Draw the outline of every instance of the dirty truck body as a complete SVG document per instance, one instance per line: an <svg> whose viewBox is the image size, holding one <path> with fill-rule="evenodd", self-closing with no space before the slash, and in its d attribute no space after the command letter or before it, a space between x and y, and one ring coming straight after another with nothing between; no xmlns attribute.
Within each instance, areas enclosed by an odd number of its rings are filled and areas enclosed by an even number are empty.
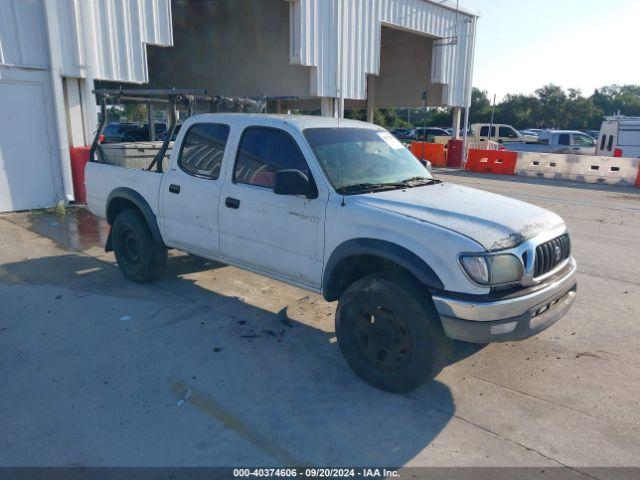
<svg viewBox="0 0 640 480"><path fill-rule="evenodd" d="M89 209L112 225L106 249L113 250L126 277L139 283L156 279L167 258L167 249L177 249L249 270L323 295L328 302L337 300L336 333L341 351L356 373L371 384L390 391L409 391L437 374L448 362L452 339L480 343L525 339L549 327L568 311L576 295L576 267L565 222L549 211L509 198L438 181L396 139L378 126L361 122L320 117L238 114L203 114L188 119L180 130L164 173L137 170L91 161L86 170Z"/></svg>

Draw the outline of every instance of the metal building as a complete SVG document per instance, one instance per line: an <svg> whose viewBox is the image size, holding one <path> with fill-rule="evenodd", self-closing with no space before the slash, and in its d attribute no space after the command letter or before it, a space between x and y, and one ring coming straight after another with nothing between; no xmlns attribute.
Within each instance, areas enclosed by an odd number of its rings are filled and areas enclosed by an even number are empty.
<svg viewBox="0 0 640 480"><path fill-rule="evenodd" d="M69 153L69 147L89 144L96 126L97 114L95 98L92 94L94 79L136 83L148 82L146 45L168 46L172 44L171 11L170 0L0 0L0 212L53 206L60 200L74 200Z"/></svg>
<svg viewBox="0 0 640 480"><path fill-rule="evenodd" d="M371 119L375 107L450 106L459 120L462 108L470 105L472 69L477 14L447 0L0 0L0 212L54 206L59 200L74 200L69 147L89 144L96 127L97 111L93 94L94 80L207 89L212 95L281 97L277 109L300 108L320 110L324 115L342 116L345 108L366 108Z"/></svg>
<svg viewBox="0 0 640 480"><path fill-rule="evenodd" d="M424 105L423 92L427 91L427 105L432 106L465 107L470 103L473 56L477 14L449 0L219 0L215 2L191 2L187 0L175 0L173 4L175 48L163 50L149 49L151 81L154 86L184 86L206 88L213 94L240 96L297 97L282 103L282 108L322 108L322 114L341 116L345 108L367 108L372 117L374 107L419 107Z"/></svg>

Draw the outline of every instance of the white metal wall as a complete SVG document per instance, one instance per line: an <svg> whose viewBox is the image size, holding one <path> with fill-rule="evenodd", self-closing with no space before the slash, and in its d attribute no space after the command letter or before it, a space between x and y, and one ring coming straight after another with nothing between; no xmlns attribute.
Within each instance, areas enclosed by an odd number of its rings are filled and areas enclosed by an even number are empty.
<svg viewBox="0 0 640 480"><path fill-rule="evenodd" d="M73 200L74 196L68 147L89 143L96 128L97 114L93 90L94 80L107 80L134 83L148 83L146 45L170 46L173 42L171 8L171 0L0 0L0 105L8 105L2 129L0 164L0 210L26 209L52 205L59 200ZM35 134L32 143L24 136L24 132Z"/></svg>
<svg viewBox="0 0 640 480"><path fill-rule="evenodd" d="M366 74L379 74L381 44L380 39L382 26L399 28L441 40L442 46L434 46L432 63L431 82L444 84L442 103L449 106L464 106L470 96L470 79L469 70L472 66L473 37L477 15L467 10L456 11L452 2L425 0L292 0L291 5L291 63L315 67L311 81L312 94L319 96L361 100L366 98ZM449 42L453 37L457 38L456 42Z"/></svg>
<svg viewBox="0 0 640 480"><path fill-rule="evenodd" d="M170 0L56 0L55 18L60 36L58 48L61 55L62 70L61 76L83 78L87 67L92 67L93 79L138 83L148 82L148 76L145 44L168 46L173 44ZM43 0L0 0L0 64L20 67L49 68L49 48L47 40L47 26Z"/></svg>

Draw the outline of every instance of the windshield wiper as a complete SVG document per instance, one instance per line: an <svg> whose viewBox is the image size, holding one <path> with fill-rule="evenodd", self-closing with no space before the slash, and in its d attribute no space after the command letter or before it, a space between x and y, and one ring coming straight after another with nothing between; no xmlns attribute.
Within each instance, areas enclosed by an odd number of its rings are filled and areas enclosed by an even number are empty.
<svg viewBox="0 0 640 480"><path fill-rule="evenodd" d="M403 182L396 182L392 183L361 183L344 186L336 190L341 194L360 193L374 191L393 190L391 189L407 188L407 184Z"/></svg>

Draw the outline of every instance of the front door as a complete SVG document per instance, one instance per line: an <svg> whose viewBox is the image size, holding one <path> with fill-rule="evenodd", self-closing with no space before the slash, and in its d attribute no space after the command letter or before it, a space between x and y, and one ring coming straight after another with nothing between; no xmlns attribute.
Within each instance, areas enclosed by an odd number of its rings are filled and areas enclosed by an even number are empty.
<svg viewBox="0 0 640 480"><path fill-rule="evenodd" d="M202 254L216 257L220 254L219 221L219 205L222 181L220 174L230 127L222 124L198 123L189 127L183 139L181 150L172 154L172 163L169 171L165 173L161 190L162 220L166 242L171 246Z"/></svg>
<svg viewBox="0 0 640 480"><path fill-rule="evenodd" d="M596 143L594 139L585 134L573 134L572 144L571 146L572 152L582 155L595 155L596 151Z"/></svg>
<svg viewBox="0 0 640 480"><path fill-rule="evenodd" d="M276 195L273 191L276 172L286 169L297 169L312 179L312 174L297 143L290 134L281 129L262 127L248 127L242 134L231 178L225 182L220 203L221 253L235 263L312 288L320 288L322 270L324 239L324 223L328 192L321 188L317 198Z"/></svg>

